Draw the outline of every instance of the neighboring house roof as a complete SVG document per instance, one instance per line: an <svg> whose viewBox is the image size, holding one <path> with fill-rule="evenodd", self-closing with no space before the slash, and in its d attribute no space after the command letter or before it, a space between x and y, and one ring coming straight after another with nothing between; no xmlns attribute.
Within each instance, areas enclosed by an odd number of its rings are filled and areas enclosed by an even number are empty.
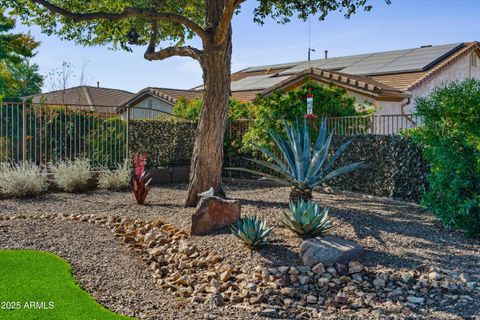
<svg viewBox="0 0 480 320"><path fill-rule="evenodd" d="M277 84L267 88L260 92L260 95L267 96L274 92L283 90L294 87L303 82L308 78L318 81L336 85L352 91L360 93L367 96L372 96L380 100L402 100L411 96L410 94L384 84L367 77L351 75L338 72L327 71L314 68L310 68L289 77L277 83Z"/></svg>
<svg viewBox="0 0 480 320"><path fill-rule="evenodd" d="M64 90L53 91L24 97L25 100L30 100L34 103L56 104L63 105L72 105L80 107L98 107L98 112L115 113L117 108L122 105L133 96L133 93L127 91L116 89L88 86L77 86L79 87L68 88Z"/></svg>
<svg viewBox="0 0 480 320"><path fill-rule="evenodd" d="M120 110L124 110L127 106L131 106L136 104L140 102L149 97L154 97L163 101L168 104L173 106L177 100L183 97L188 100L202 97L202 91L165 88L148 87L135 94L128 100L124 102L120 108Z"/></svg>
<svg viewBox="0 0 480 320"><path fill-rule="evenodd" d="M376 82L401 91L407 91L411 90L453 63L460 58L473 52L480 52L480 44L476 42L443 45L437 46L426 46L418 48L374 53L332 58L282 64L278 64L247 68L232 74L232 91L239 86L242 90L257 89L263 83L267 83L267 78L271 81L279 80L274 86L288 78L278 78L291 75L295 75L307 69L313 68L320 70L342 74L352 79L359 76Z"/></svg>
<svg viewBox="0 0 480 320"><path fill-rule="evenodd" d="M396 74L372 76L371 78L383 83L404 91L411 90L417 87L463 57L474 52L480 57L480 42L469 42L471 43L466 43L458 50L454 52L444 59L440 61L427 70L416 72Z"/></svg>
<svg viewBox="0 0 480 320"><path fill-rule="evenodd" d="M317 81L333 84L354 92L373 97L379 100L395 101L411 97L410 91L437 74L466 55L476 51L480 58L480 44L476 42L469 42L416 48L332 58L261 66L247 68L231 74L231 97L241 101L250 101L255 99L257 95L268 95L275 91L288 89L299 85L308 77ZM188 90L184 90L165 88L147 88L137 93L128 101L123 106L138 102L148 96L154 96L174 106L177 99L184 97L188 100L201 97L203 93L203 84Z"/></svg>

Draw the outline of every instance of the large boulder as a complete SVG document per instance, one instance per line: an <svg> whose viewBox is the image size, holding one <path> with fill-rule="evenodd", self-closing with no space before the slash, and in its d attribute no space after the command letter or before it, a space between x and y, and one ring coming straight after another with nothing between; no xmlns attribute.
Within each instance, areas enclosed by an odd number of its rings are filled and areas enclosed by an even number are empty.
<svg viewBox="0 0 480 320"><path fill-rule="evenodd" d="M357 260L358 256L363 252L363 248L358 244L344 239L333 237L326 237L322 238L314 238L303 241L301 245L301 254L304 265L313 266L319 263L321 263L326 266L332 266L337 263L348 265L349 262L353 260Z"/></svg>
<svg viewBox="0 0 480 320"><path fill-rule="evenodd" d="M202 198L197 206L196 211L192 217L191 235L200 235L205 234L230 225L240 218L241 208L239 201L235 200L225 200L221 198L213 196L214 197Z"/></svg>

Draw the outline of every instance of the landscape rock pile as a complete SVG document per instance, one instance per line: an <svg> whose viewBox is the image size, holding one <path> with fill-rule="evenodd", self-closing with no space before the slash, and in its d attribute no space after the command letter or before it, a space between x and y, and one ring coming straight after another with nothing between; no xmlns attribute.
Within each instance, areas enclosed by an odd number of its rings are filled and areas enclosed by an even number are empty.
<svg viewBox="0 0 480 320"><path fill-rule="evenodd" d="M222 306L226 304L251 311L262 317L307 319L314 317L338 318L343 316L368 317L407 317L417 314L421 314L423 309L443 309L453 305L472 304L480 294L480 283L472 280L466 275L423 265L414 270L398 270L376 267L369 268L357 261L350 261L348 265L338 264L327 266L320 263L312 266L302 266L292 267L284 266L268 268L259 266L250 271L224 262L222 258L217 252L201 251L189 240L187 232L158 220L150 222L117 217L101 217L94 215L70 215L43 214L32 217L39 219L67 219L106 226L133 251L141 256L150 269L157 284L180 299L192 303L208 304L213 308ZM0 217L1 220L26 219L22 214L11 217Z"/></svg>

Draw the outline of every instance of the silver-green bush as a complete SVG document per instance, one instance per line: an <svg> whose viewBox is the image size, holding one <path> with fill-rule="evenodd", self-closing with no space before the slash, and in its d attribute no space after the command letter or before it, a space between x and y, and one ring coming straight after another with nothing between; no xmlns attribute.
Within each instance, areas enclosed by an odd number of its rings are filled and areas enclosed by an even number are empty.
<svg viewBox="0 0 480 320"><path fill-rule="evenodd" d="M52 167L52 171L54 176L54 180L57 186L61 189L68 192L77 192L85 190L88 186L88 183L92 176L90 163L88 159L80 159L80 158L73 161L68 160L60 162Z"/></svg>
<svg viewBox="0 0 480 320"><path fill-rule="evenodd" d="M130 185L131 177L131 167L130 162L127 158L123 164L117 164L117 168L114 170L110 170L107 168L101 171L98 178L98 186L100 189L113 190L122 190L126 189Z"/></svg>
<svg viewBox="0 0 480 320"><path fill-rule="evenodd" d="M30 162L22 162L18 164L0 163L0 193L2 196L13 197L24 197L37 195L47 190L48 185L46 172L44 171L38 166Z"/></svg>

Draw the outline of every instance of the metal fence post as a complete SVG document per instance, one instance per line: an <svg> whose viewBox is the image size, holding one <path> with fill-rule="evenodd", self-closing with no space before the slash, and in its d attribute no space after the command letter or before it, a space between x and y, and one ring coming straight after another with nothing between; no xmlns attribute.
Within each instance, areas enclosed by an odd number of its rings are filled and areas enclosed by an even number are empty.
<svg viewBox="0 0 480 320"><path fill-rule="evenodd" d="M23 102L22 107L22 160L25 162L27 159L27 121L26 108L26 104L27 103Z"/></svg>
<svg viewBox="0 0 480 320"><path fill-rule="evenodd" d="M129 134L130 126L130 106L128 103L126 107L127 108L127 112L126 127L126 134L125 153L125 159L129 159L129 143L130 138Z"/></svg>

